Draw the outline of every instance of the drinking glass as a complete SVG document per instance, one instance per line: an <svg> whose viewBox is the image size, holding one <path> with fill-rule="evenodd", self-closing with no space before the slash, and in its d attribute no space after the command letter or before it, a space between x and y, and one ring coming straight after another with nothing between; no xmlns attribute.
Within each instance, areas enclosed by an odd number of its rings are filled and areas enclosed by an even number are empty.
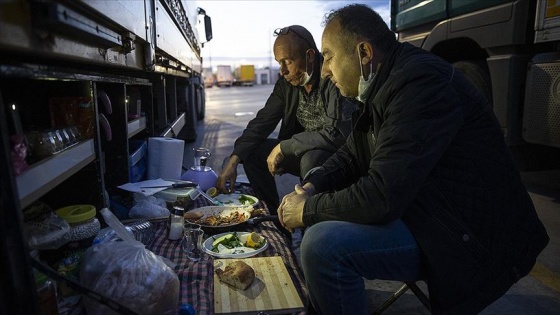
<svg viewBox="0 0 560 315"><path fill-rule="evenodd" d="M66 129L57 129L55 132L59 138L60 139L61 139L63 146L63 148L66 148L70 146L71 145L70 138L68 134L65 130Z"/></svg>
<svg viewBox="0 0 560 315"><path fill-rule="evenodd" d="M69 140L69 146L70 146L77 143L76 135L72 132L71 127L66 127L65 129L64 127L64 131L67 135Z"/></svg>
<svg viewBox="0 0 560 315"><path fill-rule="evenodd" d="M186 223L185 226L183 242L182 247L186 254L189 259L193 261L197 261L201 259L202 255L202 246L204 233L199 224Z"/></svg>
<svg viewBox="0 0 560 315"><path fill-rule="evenodd" d="M52 153L55 153L61 151L64 147L62 140L62 138L53 130L48 132L48 136L49 136L51 142L55 144L54 145L55 151Z"/></svg>
<svg viewBox="0 0 560 315"><path fill-rule="evenodd" d="M80 142L81 136L81 135L77 127L77 126L73 126L75 125L69 127L71 132L74 136L75 140L76 138L76 143Z"/></svg>
<svg viewBox="0 0 560 315"><path fill-rule="evenodd" d="M194 165L191 169L198 171L205 171L206 169L206 165L211 155L210 150L206 148L199 147L197 148L193 148L194 152Z"/></svg>

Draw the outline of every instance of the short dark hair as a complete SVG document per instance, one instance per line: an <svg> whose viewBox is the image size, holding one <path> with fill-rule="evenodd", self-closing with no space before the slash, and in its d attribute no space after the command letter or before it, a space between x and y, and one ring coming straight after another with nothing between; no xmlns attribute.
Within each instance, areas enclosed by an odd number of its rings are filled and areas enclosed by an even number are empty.
<svg viewBox="0 0 560 315"><path fill-rule="evenodd" d="M367 6L363 4L350 4L339 9L331 11L325 15L322 25L325 26L331 22L335 18L339 18L342 29L360 38L362 38L368 41L383 52L387 52L393 45L396 41L395 34L389 29L387 25L378 13Z"/></svg>

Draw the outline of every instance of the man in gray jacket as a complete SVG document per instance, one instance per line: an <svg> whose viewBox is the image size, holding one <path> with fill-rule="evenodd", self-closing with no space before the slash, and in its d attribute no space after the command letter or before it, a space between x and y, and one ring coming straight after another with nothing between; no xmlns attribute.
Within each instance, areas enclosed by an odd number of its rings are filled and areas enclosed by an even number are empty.
<svg viewBox="0 0 560 315"><path fill-rule="evenodd" d="M284 197L278 211L281 223L288 229L308 227L301 243L301 261L312 304L320 314L367 314L367 301L362 278L407 281L427 280L432 314L476 314L504 294L515 282L529 273L549 239L517 170L490 104L466 78L450 64L432 54L407 43L399 43L378 14L364 5L350 5L328 14L322 40L324 60L322 74L334 81L343 96L360 98L365 105L348 141L317 170L304 179L303 185Z"/></svg>
<svg viewBox="0 0 560 315"><path fill-rule="evenodd" d="M329 79L320 79L322 59L311 33L302 26L293 25L275 31L276 38L274 48L275 59L279 62L281 75L265 105L249 123L243 133L235 142L233 151L217 180L217 187L221 192L228 193L233 189L237 174L237 165L242 162L248 178L257 197L266 202L271 212L275 215L279 202L274 176L289 173L302 177L312 168L320 165L344 143L351 130L351 118L355 105L340 97L339 91ZM281 122L279 134L277 139L268 138L277 126Z"/></svg>

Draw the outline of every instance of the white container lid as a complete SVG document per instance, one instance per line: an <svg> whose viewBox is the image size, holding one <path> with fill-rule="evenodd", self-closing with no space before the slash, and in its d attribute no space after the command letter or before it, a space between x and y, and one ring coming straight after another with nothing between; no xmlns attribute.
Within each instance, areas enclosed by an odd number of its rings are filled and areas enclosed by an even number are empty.
<svg viewBox="0 0 560 315"><path fill-rule="evenodd" d="M183 197L188 197L192 200L196 199L199 195L198 189L194 188L170 188L159 192L153 195L157 198L161 198L167 202L175 202L178 198Z"/></svg>

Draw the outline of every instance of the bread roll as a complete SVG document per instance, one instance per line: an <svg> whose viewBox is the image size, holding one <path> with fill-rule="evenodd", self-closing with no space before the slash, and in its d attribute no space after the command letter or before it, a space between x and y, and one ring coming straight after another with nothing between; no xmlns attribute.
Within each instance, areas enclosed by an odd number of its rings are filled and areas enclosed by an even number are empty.
<svg viewBox="0 0 560 315"><path fill-rule="evenodd" d="M252 284L255 278L255 273L252 267L248 265L242 261L235 261L227 265L224 270L216 269L215 271L221 281L225 283L233 286L238 289L245 290Z"/></svg>
<svg viewBox="0 0 560 315"><path fill-rule="evenodd" d="M203 216L202 212L196 211L189 211L184 213L184 218L188 220L194 221L199 219L203 217Z"/></svg>

